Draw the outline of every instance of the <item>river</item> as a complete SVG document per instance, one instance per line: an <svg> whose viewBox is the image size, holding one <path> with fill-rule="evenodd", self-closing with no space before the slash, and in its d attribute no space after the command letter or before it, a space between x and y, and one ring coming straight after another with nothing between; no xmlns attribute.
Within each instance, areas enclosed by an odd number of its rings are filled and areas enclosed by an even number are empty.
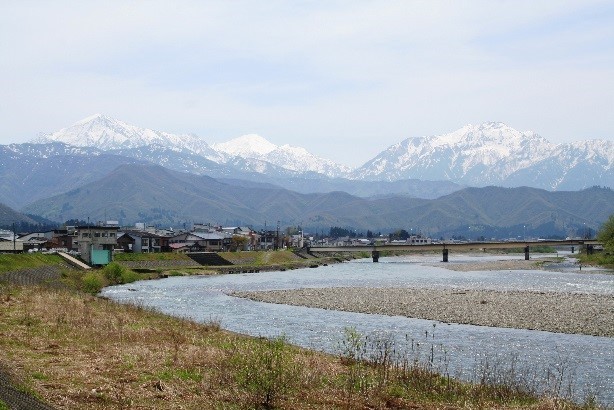
<svg viewBox="0 0 614 410"><path fill-rule="evenodd" d="M242 291L326 287L412 287L575 292L614 295L614 276L596 273L578 274L576 267L570 266L562 271L536 270L459 272L445 269L439 255L412 255L399 257L381 258L379 263L372 263L370 259L359 260L312 269L211 276L174 277L105 288L101 294L116 301L154 307L162 312L203 322L215 320L230 331L257 336L273 337L284 336L293 344L337 354L346 328L355 328L360 334L395 339L399 345L411 346L412 354L424 358L433 354L432 363L441 371L467 380L478 379L489 370L514 365L516 374L528 383L540 383L540 388L579 400L594 395L601 404L614 405L614 338L564 334L530 330L508 329L443 323L402 317L355 313L264 303L228 296L231 292ZM493 256L451 255L450 261L464 263L505 259L520 259L524 256Z"/></svg>

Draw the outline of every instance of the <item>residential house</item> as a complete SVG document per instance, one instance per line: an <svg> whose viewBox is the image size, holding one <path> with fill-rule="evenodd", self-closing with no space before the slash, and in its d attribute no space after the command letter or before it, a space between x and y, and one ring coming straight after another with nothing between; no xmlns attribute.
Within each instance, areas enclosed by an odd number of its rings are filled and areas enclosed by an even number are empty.
<svg viewBox="0 0 614 410"><path fill-rule="evenodd" d="M75 237L75 231L74 227L68 227L65 229L57 229L52 231L51 243L53 248L64 248L69 251L75 250L74 247L73 240Z"/></svg>
<svg viewBox="0 0 614 410"><path fill-rule="evenodd" d="M249 227L223 227L218 230L220 231L233 236L238 236L246 238L246 239L241 250L247 251L257 249L259 248L259 242L260 236Z"/></svg>
<svg viewBox="0 0 614 410"><path fill-rule="evenodd" d="M6 236L0 236L0 252L20 253L24 251L24 242L15 238Z"/></svg>
<svg viewBox="0 0 614 410"><path fill-rule="evenodd" d="M196 248L199 251L212 251L216 252L228 250L232 239L232 235L224 232L190 232L186 233L182 233L169 238L169 247L175 251L191 251Z"/></svg>
<svg viewBox="0 0 614 410"><path fill-rule="evenodd" d="M259 233L260 238L259 239L259 244L258 248L262 250L271 250L279 248L279 241L280 235L277 231L273 230L264 230Z"/></svg>
<svg viewBox="0 0 614 410"><path fill-rule="evenodd" d="M171 237L148 231L134 231L125 231L118 237L117 242L120 248L122 248L125 252L146 253L153 253L166 252L170 250L169 245L170 238Z"/></svg>
<svg viewBox="0 0 614 410"><path fill-rule="evenodd" d="M82 259L87 263L91 265L105 265L111 262L113 250L117 242L117 238L118 226L77 226L75 229L76 236L75 241Z"/></svg>
<svg viewBox="0 0 614 410"><path fill-rule="evenodd" d="M432 239L428 237L423 236L420 234L416 235L412 235L407 239L407 243L414 245L432 244Z"/></svg>

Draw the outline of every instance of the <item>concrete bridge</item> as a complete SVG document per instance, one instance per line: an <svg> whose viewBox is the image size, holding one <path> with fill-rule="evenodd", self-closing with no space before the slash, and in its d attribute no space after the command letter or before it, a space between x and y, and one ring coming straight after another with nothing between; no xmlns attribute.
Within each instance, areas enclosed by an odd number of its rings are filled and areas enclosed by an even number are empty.
<svg viewBox="0 0 614 410"><path fill-rule="evenodd" d="M442 251L443 262L448 262L449 251L454 250L463 251L472 250L503 249L524 248L525 260L529 260L530 247L542 246L561 247L569 247L574 254L576 248L584 247L588 255L592 254L594 249L595 245L602 245L599 241L588 239L573 239L571 240L551 240L529 241L495 242L465 242L461 243L449 242L440 242L428 244L400 245L387 244L381 245L331 246L313 246L308 248L308 252L323 253L348 252L370 252L374 263L378 262L381 251L404 251L411 252Z"/></svg>

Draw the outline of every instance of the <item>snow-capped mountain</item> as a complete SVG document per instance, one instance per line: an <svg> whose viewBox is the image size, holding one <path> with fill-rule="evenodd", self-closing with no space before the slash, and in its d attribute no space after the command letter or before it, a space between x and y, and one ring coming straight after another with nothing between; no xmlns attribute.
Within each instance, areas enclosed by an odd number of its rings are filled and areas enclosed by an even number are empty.
<svg viewBox="0 0 614 410"><path fill-rule="evenodd" d="M221 160L218 153L214 150L203 140L197 136L184 134L180 135L157 131L145 128L137 127L101 114L96 114L77 122L70 126L50 134L43 134L33 141L37 143L59 142L78 147L92 147L104 151L123 149L130 149L153 145L170 148L176 151L189 151L213 160Z"/></svg>
<svg viewBox="0 0 614 410"><path fill-rule="evenodd" d="M478 125L467 125L449 134L409 138L388 148L356 170L309 153L306 149L288 145L275 145L259 135L249 134L225 142L210 145L196 135L180 135L141 128L98 114L56 132L41 136L34 141L40 143L60 142L78 149L109 153L160 164L171 169L195 173L237 178L247 175L266 175L278 179L307 177L312 179L343 178L359 181L394 181L414 179L433 181L450 181L458 184L476 186L496 185L509 187L528 186L553 190L575 190L597 185L614 186L614 142L604 140L591 140L556 145L532 131L521 132L499 122L489 122Z"/></svg>
<svg viewBox="0 0 614 410"><path fill-rule="evenodd" d="M223 143L212 144L212 148L219 152L223 153L230 157L237 156L244 158L260 158L264 156L277 148L278 147L264 138L256 134L247 134Z"/></svg>
<svg viewBox="0 0 614 410"><path fill-rule="evenodd" d="M271 143L261 136L254 134L248 134L227 142L211 145L214 149L231 157L234 156L242 158L263 161L291 171L300 173L313 172L331 177L336 177L347 176L351 172L351 168L336 163L330 160L318 157L310 153L305 149L300 147L296 147L286 144L279 146ZM255 171L258 169L251 169Z"/></svg>
<svg viewBox="0 0 614 410"><path fill-rule="evenodd" d="M190 163L195 163L194 155L219 164L241 163L245 167L239 170L245 172L261 172L269 167L266 163L289 170L293 177L298 173L318 173L330 177L339 177L351 172L350 168L316 156L308 152L303 148L288 145L278 146L255 134L245 135L224 143L210 145L196 135L179 135L137 127L101 114L95 114L56 132L41 135L32 142L40 144L44 143L59 142L76 147L89 147L104 151L110 151L124 153L134 158L152 160L151 149L145 150L148 146L158 152L170 150L181 154L185 163L179 164L170 164L169 168L189 170ZM168 165L172 161L177 161L178 155L169 154L162 157L158 156L154 162ZM197 172L207 169L199 165L193 170ZM236 161L236 158L243 159L247 161Z"/></svg>
<svg viewBox="0 0 614 410"><path fill-rule="evenodd" d="M354 178L370 180L395 180L413 178L433 180L447 180L474 186L496 185L509 186L524 185L549 189L579 189L595 185L614 186L614 145L611 141L597 140L560 144L553 144L532 131L520 132L500 122L489 122L478 125L467 125L456 131L445 135L409 138L388 148L354 172Z"/></svg>

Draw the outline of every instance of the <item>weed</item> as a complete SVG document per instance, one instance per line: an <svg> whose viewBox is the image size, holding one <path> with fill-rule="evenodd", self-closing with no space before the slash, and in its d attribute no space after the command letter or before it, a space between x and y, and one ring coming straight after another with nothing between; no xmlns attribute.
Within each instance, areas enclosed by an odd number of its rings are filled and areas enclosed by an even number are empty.
<svg viewBox="0 0 614 410"><path fill-rule="evenodd" d="M82 278L82 288L84 292L91 294L96 294L106 285L106 281L102 274L98 271L88 271Z"/></svg>
<svg viewBox="0 0 614 410"><path fill-rule="evenodd" d="M294 389L299 378L300 369L295 361L288 345L283 337L271 339L254 339L249 343L247 353L238 347L231 361L236 369L236 377L238 385L253 394L255 404L270 409L276 401Z"/></svg>
<svg viewBox="0 0 614 410"><path fill-rule="evenodd" d="M203 379L203 375L199 370L195 369L167 369L155 375L157 379L167 382L176 379L183 381L188 381L201 382Z"/></svg>
<svg viewBox="0 0 614 410"><path fill-rule="evenodd" d="M353 328L346 329L344 338L340 344L340 358L346 368L341 379L344 388L347 405L352 406L360 393L363 398L375 395L383 395L382 399L391 398L409 398L420 401L449 402L461 401L466 405L471 403L477 406L483 406L487 403L533 403L537 401L537 390L531 389L531 382L535 380L526 369L518 369L518 361L512 361L507 364L486 359L477 368L474 384L465 383L452 378L448 372L449 358L446 349L435 341L435 324L431 331L424 331L424 340L417 341L406 335L404 347L389 336L361 335ZM557 378L554 384L555 389L561 384ZM523 380L520 376L529 377Z"/></svg>

